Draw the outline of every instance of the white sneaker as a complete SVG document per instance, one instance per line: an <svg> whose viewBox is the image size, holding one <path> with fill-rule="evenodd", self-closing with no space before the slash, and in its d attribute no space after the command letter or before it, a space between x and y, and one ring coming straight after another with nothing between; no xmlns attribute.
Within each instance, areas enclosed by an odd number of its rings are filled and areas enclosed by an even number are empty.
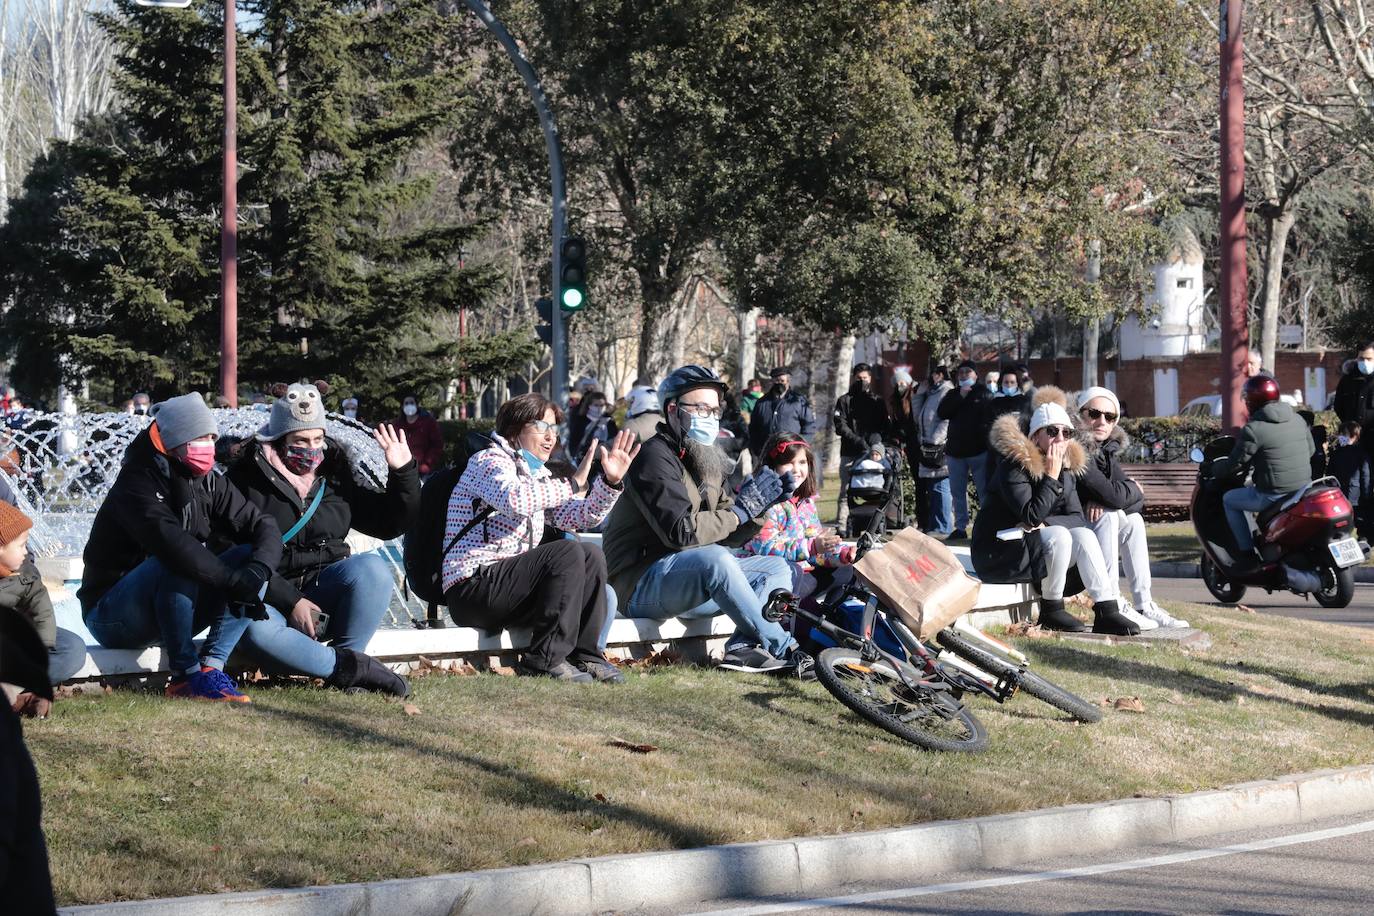
<svg viewBox="0 0 1374 916"><path fill-rule="evenodd" d="M1128 602L1122 601L1120 605L1120 613L1138 627L1142 632L1152 630L1157 628L1161 625L1138 611Z"/></svg>
<svg viewBox="0 0 1374 916"><path fill-rule="evenodd" d="M1139 613L1159 626L1167 628L1189 628L1187 621L1172 616L1152 600L1143 605Z"/></svg>

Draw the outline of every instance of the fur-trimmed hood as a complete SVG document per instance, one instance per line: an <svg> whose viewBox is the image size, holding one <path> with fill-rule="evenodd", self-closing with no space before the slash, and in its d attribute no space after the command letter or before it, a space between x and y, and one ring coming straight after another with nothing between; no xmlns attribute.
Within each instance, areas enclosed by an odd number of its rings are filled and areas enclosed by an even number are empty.
<svg viewBox="0 0 1374 916"><path fill-rule="evenodd" d="M1118 423L1113 428L1108 438L1100 443L1093 438L1091 431L1083 422L1082 414L1074 415L1075 423L1078 429L1078 435L1085 452L1090 458L1096 455L1102 449L1107 448L1114 453L1118 453L1127 448L1131 440Z"/></svg>
<svg viewBox="0 0 1374 916"><path fill-rule="evenodd" d="M997 419L993 424L989 439L991 447L1006 459L1022 467L1032 479L1038 481L1045 476L1045 456L1027 433L1022 423L1022 418L1015 414L1007 414ZM1064 465L1075 477L1084 474L1088 459L1082 444L1076 440L1069 440ZM1052 389L1062 397L1063 393L1057 389Z"/></svg>

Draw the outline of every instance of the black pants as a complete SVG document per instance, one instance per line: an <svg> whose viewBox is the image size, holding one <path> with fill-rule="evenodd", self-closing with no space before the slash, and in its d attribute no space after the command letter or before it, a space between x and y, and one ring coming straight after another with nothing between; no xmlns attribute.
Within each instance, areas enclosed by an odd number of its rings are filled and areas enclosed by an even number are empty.
<svg viewBox="0 0 1374 916"><path fill-rule="evenodd" d="M41 810L39 785L35 769L23 741L19 719L0 695L0 900L6 913L48 915L56 912L50 877L46 846L41 827Z"/></svg>
<svg viewBox="0 0 1374 916"><path fill-rule="evenodd" d="M597 660L603 657L597 643L605 620L607 569L601 548L566 539L541 544L529 552L485 566L470 577L455 584L444 597L456 624L493 631L528 625L533 631L530 644L522 656L525 666L548 671L568 659L574 662Z"/></svg>

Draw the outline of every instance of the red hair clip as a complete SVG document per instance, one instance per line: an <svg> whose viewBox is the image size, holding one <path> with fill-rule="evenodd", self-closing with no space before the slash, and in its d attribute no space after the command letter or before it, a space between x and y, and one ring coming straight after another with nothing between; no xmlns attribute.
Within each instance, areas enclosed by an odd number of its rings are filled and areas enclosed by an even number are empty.
<svg viewBox="0 0 1374 916"><path fill-rule="evenodd" d="M773 449L769 454L770 459L779 457L788 447L797 446L807 447L807 444L801 440L789 440L780 443L776 446Z"/></svg>

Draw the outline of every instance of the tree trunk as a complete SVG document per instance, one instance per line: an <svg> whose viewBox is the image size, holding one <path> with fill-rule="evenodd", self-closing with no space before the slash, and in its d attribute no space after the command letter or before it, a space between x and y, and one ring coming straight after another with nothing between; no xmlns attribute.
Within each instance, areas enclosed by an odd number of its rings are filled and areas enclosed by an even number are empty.
<svg viewBox="0 0 1374 916"><path fill-rule="evenodd" d="M1094 317L1086 321L1084 328L1082 383L1084 389L1098 385L1098 357L1101 322L1100 318ZM1094 286L1100 282L1101 262L1101 241L1093 238L1089 243L1088 253L1085 270L1085 281Z"/></svg>
<svg viewBox="0 0 1374 916"><path fill-rule="evenodd" d="M1260 307L1260 322L1261 326L1260 345L1262 364L1268 370L1273 373L1275 366L1275 351L1277 347L1278 323L1282 289L1282 273L1287 239L1297 217L1291 206L1285 206L1277 215L1268 221L1269 230L1263 272L1262 296Z"/></svg>
<svg viewBox="0 0 1374 916"><path fill-rule="evenodd" d="M830 360L831 374L827 401L819 404L813 403L813 408L821 422L816 441L824 444L824 457L818 457L826 474L837 473L840 459L840 440L833 427L833 406L848 388L849 369L852 364L856 345L856 337L852 334L837 334L834 339L834 358Z"/></svg>
<svg viewBox="0 0 1374 916"><path fill-rule="evenodd" d="M742 390L756 374L758 325L761 309L756 307L738 310L740 347L739 354L739 376L735 381L736 387Z"/></svg>

